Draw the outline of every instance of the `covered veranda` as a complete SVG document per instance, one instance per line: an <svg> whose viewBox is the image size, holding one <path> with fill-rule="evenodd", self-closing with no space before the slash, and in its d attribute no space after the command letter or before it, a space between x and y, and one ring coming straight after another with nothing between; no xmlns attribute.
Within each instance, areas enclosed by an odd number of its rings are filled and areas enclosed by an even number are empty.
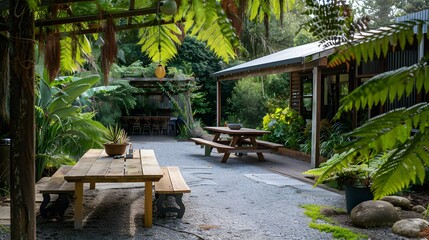
<svg viewBox="0 0 429 240"><path fill-rule="evenodd" d="M320 163L320 128L322 96L322 74L325 74L328 69L327 65L328 61L327 57L336 51L334 48L323 48L319 42L311 43L286 49L275 53L228 68L212 74L212 76L217 78L217 124L219 125L221 121L222 105L221 99L222 85L222 81L232 80L236 80L247 77L255 77L273 74L285 73L286 72L291 73L290 96L290 105L301 114L303 113L302 102L302 90L301 75L310 76L313 88L311 110L312 128L311 143L312 147L311 154L311 167L317 167ZM345 72L344 68L332 69L338 72Z"/></svg>

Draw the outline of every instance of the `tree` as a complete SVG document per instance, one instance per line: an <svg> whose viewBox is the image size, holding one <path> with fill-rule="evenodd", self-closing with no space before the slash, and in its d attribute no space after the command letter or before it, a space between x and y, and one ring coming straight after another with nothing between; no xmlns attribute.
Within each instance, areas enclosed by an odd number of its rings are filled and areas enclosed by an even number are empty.
<svg viewBox="0 0 429 240"><path fill-rule="evenodd" d="M265 101L264 97L262 93L262 86L261 82L253 78L249 78L247 79L243 79L239 81L234 88L231 98L229 98L228 103L230 107L230 115L231 120L235 121L239 121L247 127L254 128L261 126L263 116L264 116L267 111L265 105Z"/></svg>

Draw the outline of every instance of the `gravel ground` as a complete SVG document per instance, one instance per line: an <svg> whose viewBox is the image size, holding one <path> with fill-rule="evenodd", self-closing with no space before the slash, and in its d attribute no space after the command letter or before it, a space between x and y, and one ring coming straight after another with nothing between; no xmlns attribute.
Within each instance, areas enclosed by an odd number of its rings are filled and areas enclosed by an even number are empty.
<svg viewBox="0 0 429 240"><path fill-rule="evenodd" d="M192 192L184 195L183 200L187 210L182 220L174 217L154 218L154 227L147 229L143 227L143 218L144 190L141 186L135 185L124 188L105 188L101 187L91 191L85 191L84 208L84 230L73 230L73 210L71 206L62 221L48 220L37 216L37 239L175 239L271 239L333 239L332 235L308 227L310 219L303 214L302 204L317 204L345 208L345 200L343 195L318 188L314 189L308 184L291 179L291 184L276 185L276 180L259 180L268 176L272 177L273 173L259 166L256 155L250 154L239 159L230 159L227 164L220 163L220 155L213 153L211 157L203 157L204 151L192 142L180 142L165 139L161 142L134 142L133 147L153 149L161 166L178 165ZM366 234L372 239L405 239L391 233L389 228L380 228L376 229L355 229ZM7 239L8 235L0 227L0 239ZM343 218L341 224L347 224L347 218ZM285 177L277 174L279 179Z"/></svg>

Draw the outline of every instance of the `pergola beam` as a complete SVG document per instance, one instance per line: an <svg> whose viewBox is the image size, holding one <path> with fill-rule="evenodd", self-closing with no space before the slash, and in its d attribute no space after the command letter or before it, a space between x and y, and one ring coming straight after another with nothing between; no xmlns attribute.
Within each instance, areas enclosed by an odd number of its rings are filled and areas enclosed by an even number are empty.
<svg viewBox="0 0 429 240"><path fill-rule="evenodd" d="M70 17L51 19L36 20L35 25L37 27L53 26L56 25L69 24L83 22L103 20L110 18L125 18L144 15L152 14L156 14L158 9L157 7L147 8L141 9L131 10L120 12L109 13L105 12L101 14L87 15L74 17Z"/></svg>
<svg viewBox="0 0 429 240"><path fill-rule="evenodd" d="M42 0L39 5L40 6L60 5L64 4L68 4L78 2L95 2L95 0L54 0L56 1L50 0ZM9 8L9 1L7 0L0 0L0 10L8 10Z"/></svg>
<svg viewBox="0 0 429 240"><path fill-rule="evenodd" d="M154 21L149 21L149 22L127 25L120 25L115 27L116 32L126 30L143 28L158 25L158 23ZM89 28L91 29L86 29L73 31L65 32L60 32L61 37L66 37L72 35L91 34L100 32L104 32L99 28ZM174 21L161 21L161 25L176 23ZM37 38L37 33L36 35L36 40Z"/></svg>

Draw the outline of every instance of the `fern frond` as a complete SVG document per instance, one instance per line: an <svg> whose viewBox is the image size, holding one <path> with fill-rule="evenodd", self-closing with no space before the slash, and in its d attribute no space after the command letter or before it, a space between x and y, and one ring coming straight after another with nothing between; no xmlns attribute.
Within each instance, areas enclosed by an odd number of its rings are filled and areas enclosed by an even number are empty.
<svg viewBox="0 0 429 240"><path fill-rule="evenodd" d="M373 184L372 189L376 200L384 196L396 193L407 187L411 184L420 183L420 184L424 182L425 174L425 168L429 163L429 153L427 147L429 144L429 135L426 130L424 133L420 132L416 133L411 139L398 146L397 150L386 161L373 176Z"/></svg>
<svg viewBox="0 0 429 240"><path fill-rule="evenodd" d="M389 47L394 47L399 45L402 50L404 49L407 43L412 44L414 40L414 29L416 29L418 38L422 38L423 34L423 25L427 24L427 21L419 20L411 20L389 25L385 27L353 35L348 44L338 47L339 51L330 57L329 66L333 67L343 63L345 63L343 54L347 53L347 55L353 56L353 58L359 66L361 61L366 62L371 59L366 56L373 56L374 54L378 57L387 55Z"/></svg>
<svg viewBox="0 0 429 240"><path fill-rule="evenodd" d="M319 168L312 169L307 171L302 174L306 174L311 175L318 177L316 182L315 185L321 184L322 183L330 178L335 173L342 170L350 164L352 164L356 162L356 157L355 159L357 152L353 149L348 150L350 151L346 151L340 154L336 154Z"/></svg>
<svg viewBox="0 0 429 240"><path fill-rule="evenodd" d="M409 95L414 87L416 88L417 92L421 91L423 86L427 92L426 87L429 87L429 68L424 62L419 64L416 64L409 67L405 67L380 74L372 78L360 86L351 93L342 99L342 103L337 113L336 118L339 118L342 113L351 110L355 108L356 110L363 109L366 107L371 108L379 103L383 104L388 100L392 102L397 98L399 99L405 95Z"/></svg>

